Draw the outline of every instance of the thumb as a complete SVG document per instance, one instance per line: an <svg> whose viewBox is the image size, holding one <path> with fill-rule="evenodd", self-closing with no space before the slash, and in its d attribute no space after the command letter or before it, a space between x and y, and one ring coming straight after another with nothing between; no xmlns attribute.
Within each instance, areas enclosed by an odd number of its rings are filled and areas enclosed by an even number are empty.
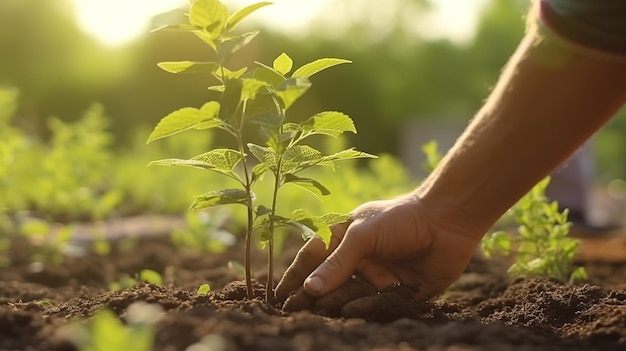
<svg viewBox="0 0 626 351"><path fill-rule="evenodd" d="M355 227L351 226L346 233L344 238L334 252L325 259L307 278L304 283L304 289L308 294L316 297L324 295L334 290L342 285L349 278L354 274L359 264L365 257L368 253L366 249L368 240L362 235L356 235ZM359 240L355 239L359 236Z"/></svg>

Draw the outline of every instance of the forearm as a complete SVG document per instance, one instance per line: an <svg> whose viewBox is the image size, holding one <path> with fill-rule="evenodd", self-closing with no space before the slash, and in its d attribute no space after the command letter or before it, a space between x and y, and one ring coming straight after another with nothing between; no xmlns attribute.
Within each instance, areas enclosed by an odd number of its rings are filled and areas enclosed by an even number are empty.
<svg viewBox="0 0 626 351"><path fill-rule="evenodd" d="M484 106L436 169L416 191L424 204L446 222L462 223L475 236L482 235L505 211L537 182L562 162L613 115L622 105L626 96L626 65L618 62L608 62L582 54L549 40L540 41L536 34L528 34L510 60Z"/></svg>

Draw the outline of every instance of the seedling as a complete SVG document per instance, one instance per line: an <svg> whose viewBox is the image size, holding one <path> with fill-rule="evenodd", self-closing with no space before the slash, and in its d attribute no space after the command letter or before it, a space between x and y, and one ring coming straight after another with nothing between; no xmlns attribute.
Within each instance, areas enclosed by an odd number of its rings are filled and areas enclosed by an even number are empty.
<svg viewBox="0 0 626 351"><path fill-rule="evenodd" d="M126 314L127 325L123 324L113 312L107 309L99 310L89 323L77 322L70 324L60 332L69 339L82 351L107 351L111 350L130 351L148 351L153 350L155 331L154 324L158 321L163 309L158 305L153 305L142 302L132 303L127 309Z"/></svg>
<svg viewBox="0 0 626 351"><path fill-rule="evenodd" d="M209 293L211 289L209 284L205 283L205 284L200 285L196 292L199 295L205 295Z"/></svg>
<svg viewBox="0 0 626 351"><path fill-rule="evenodd" d="M30 219L19 226L20 234L28 238L31 245L31 261L34 262L54 264L62 264L64 260L68 242L71 238L74 228L70 225L59 225L53 226L44 220L34 219Z"/></svg>
<svg viewBox="0 0 626 351"><path fill-rule="evenodd" d="M571 264L580 241L567 236L572 223L567 221L568 210L559 211L557 201L547 202L544 192L551 178L547 177L539 183L509 210L518 224L518 235L513 235L505 231L500 231L485 236L481 244L482 249L486 256L490 256L497 252L514 256L515 261L508 271L512 275L537 275L564 279L569 277L570 281L588 279L584 267L579 267L571 271Z"/></svg>
<svg viewBox="0 0 626 351"><path fill-rule="evenodd" d="M331 58L319 59L293 70L293 60L283 52L269 65L254 61L254 67L227 68L226 64L234 53L248 44L258 35L258 31L236 34L235 30L242 20L257 10L272 3L268 2L255 3L230 15L224 4L217 0L191 0L188 24L174 25L162 27L192 32L211 48L217 59L210 62L162 62L158 66L171 73L196 72L213 76L219 84L208 89L221 93L219 100L206 102L201 108L186 107L173 112L162 119L148 138L149 142L188 130L220 129L230 135L237 145L235 149L217 148L189 159L167 159L151 162L152 165L185 166L203 169L219 173L234 180L239 187L210 191L198 197L191 205L192 210L221 205L232 204L243 205L247 212L244 265L248 299L253 297L250 261L251 239L255 232L268 250L268 278L266 288L266 301L273 299L273 241L275 230L280 227L292 228L299 231L307 238L317 235L328 245L331 234L329 225L346 220L349 216L335 213L315 217L304 209L297 209L289 214L278 213L277 209L279 189L286 184L292 184L303 188L320 197L329 195L329 190L316 180L298 176L299 172L314 166L334 166L334 161L375 156L351 148L327 155L303 142L312 135L338 136L345 132L357 133L353 121L345 114L334 111L320 112L300 123L286 122L286 112L311 86L310 77L326 68L351 62L343 59ZM273 192L268 204L262 204L252 189L267 172L273 175ZM254 126L265 142L261 145L252 143L250 135L244 133L244 126ZM256 159L254 167L250 155Z"/></svg>
<svg viewBox="0 0 626 351"><path fill-rule="evenodd" d="M205 211L188 211L185 216L187 224L185 228L174 230L171 237L173 243L180 249L191 249L206 253L218 253L235 244L236 239L231 233L221 228L229 215L223 212L213 211L209 213Z"/></svg>
<svg viewBox="0 0 626 351"><path fill-rule="evenodd" d="M163 285L163 279L161 275L157 272L153 270L147 269L143 269L134 279L128 275L124 275L117 281L109 284L109 289L112 291L119 291L131 288L141 282L158 285Z"/></svg>

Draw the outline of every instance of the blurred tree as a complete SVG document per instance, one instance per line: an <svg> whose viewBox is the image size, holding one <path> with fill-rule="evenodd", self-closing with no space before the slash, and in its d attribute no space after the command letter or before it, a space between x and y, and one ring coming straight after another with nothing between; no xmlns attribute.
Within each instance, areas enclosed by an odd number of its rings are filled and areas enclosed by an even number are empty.
<svg viewBox="0 0 626 351"><path fill-rule="evenodd" d="M360 135L352 141L358 148L371 152L398 152L398 133L409 119L469 119L480 106L502 67L522 35L527 0L490 0L482 13L475 37L467 44L444 40L429 40L416 26L427 17L433 6L430 0L347 0L332 4L333 8L312 24L311 29L304 37L265 28L255 43L239 53L230 65L236 67L252 64L253 60L270 62L284 50L293 57L297 66L324 56L344 57L353 60L354 64L338 67L313 78L315 82L308 98L298 102L289 116L294 119L304 118L323 109L344 111L356 119ZM178 32L160 31L119 49L105 48L81 32L73 22L69 0L46 1L45 0L0 1L0 43L7 54L0 55L0 84L16 86L21 92L21 118L17 122L41 133L45 127L44 119L55 114L64 119L77 119L92 102L101 102L110 116L118 144L124 144L139 125L152 125L167 113L183 106L198 106L215 96L205 88L211 84L209 76L197 75L176 76L162 71L155 64L162 61L211 59L201 42L193 36ZM185 20L179 10L155 18L154 26Z"/></svg>
<svg viewBox="0 0 626 351"><path fill-rule="evenodd" d="M108 51L80 32L73 20L72 9L68 0L49 1L27 0L0 2L0 44L5 54L0 55L0 85L16 86L21 92L21 102L22 118L17 122L41 133L46 124L41 121L43 115L59 114L67 118L77 119L81 114L93 101L93 97L104 90L113 88L120 78L128 72L129 55L122 51Z"/></svg>
<svg viewBox="0 0 626 351"><path fill-rule="evenodd" d="M318 77L308 105L295 108L294 113L305 115L315 112L315 102L327 109L338 109L352 115L359 127L359 137L352 141L357 147L373 152L398 152L398 133L409 119L469 119L478 108L496 80L499 71L523 35L525 13L527 1L493 0L484 8L474 41L464 45L447 40L427 40L411 27L411 22L418 22L427 15L430 8L428 2L421 3L408 0L368 3L358 0L343 2L344 11L335 11L335 16L344 15L348 16L343 27L338 30L340 34L312 36L304 40L266 31L261 39L267 55L277 55L282 47L298 62L307 62L322 54L353 59L353 65L338 68L327 75ZM350 21L350 14L363 19ZM377 23L372 27L368 26L373 22Z"/></svg>

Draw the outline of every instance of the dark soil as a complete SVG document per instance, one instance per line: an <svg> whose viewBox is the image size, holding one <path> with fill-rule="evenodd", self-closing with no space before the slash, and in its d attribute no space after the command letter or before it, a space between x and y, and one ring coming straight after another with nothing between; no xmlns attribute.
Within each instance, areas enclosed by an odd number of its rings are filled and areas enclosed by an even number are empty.
<svg viewBox="0 0 626 351"><path fill-rule="evenodd" d="M441 297L427 304L413 302L398 290L367 297L375 308L352 307L347 314L354 318L337 317L347 311L318 308L323 301L309 301L311 311L287 312L262 302L265 263L262 254L255 258L257 268L255 288L258 299L246 300L245 286L235 272L226 266L229 260L241 261L242 250L235 248L213 255L176 250L166 237L140 238L133 248L115 249L107 258L95 255L66 259L64 264L39 266L24 262L20 249L9 251L12 266L0 270L0 351L17 350L76 350L59 332L70 321L90 317L101 308L109 308L124 320L128 305L141 301L160 305L165 312L157 322L155 350L183 350L208 335L213 335L213 347L204 350L429 350L626 350L626 251L621 262L613 257L611 262L601 262L602 255L587 255L584 262L591 280L585 284L571 285L544 278L506 278L504 261L488 261L477 255L461 278ZM108 285L126 275L132 276L145 268L161 272L165 281L164 286L141 284L122 291L109 291ZM294 240L277 260L279 273L289 264L301 242ZM211 284L212 293L200 296L194 292L203 283Z"/></svg>

